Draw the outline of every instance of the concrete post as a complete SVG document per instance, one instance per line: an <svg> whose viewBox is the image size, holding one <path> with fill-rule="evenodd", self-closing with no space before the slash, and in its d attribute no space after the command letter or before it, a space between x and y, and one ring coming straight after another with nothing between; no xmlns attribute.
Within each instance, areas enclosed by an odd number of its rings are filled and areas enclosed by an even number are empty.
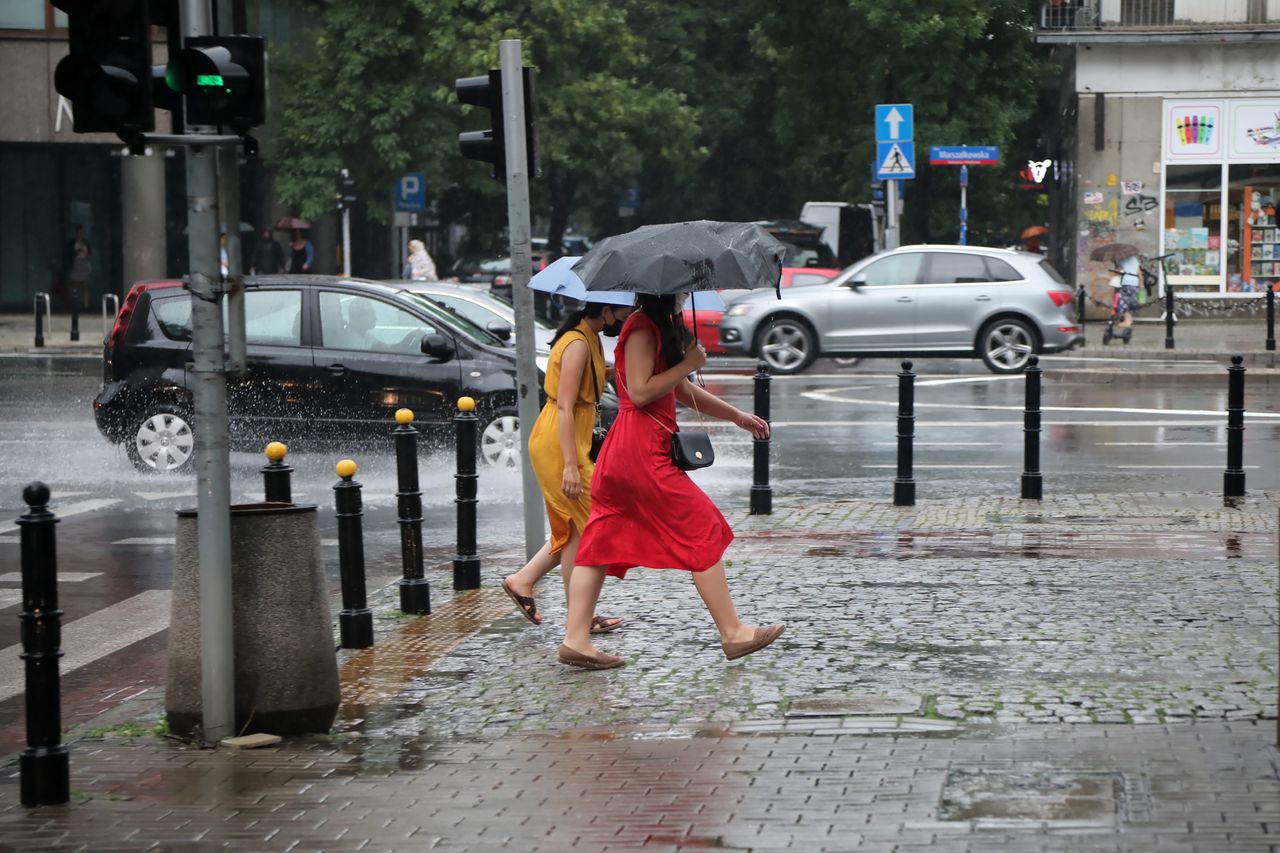
<svg viewBox="0 0 1280 853"><path fill-rule="evenodd" d="M123 288L125 292L137 281L159 279L166 277L165 182L165 160L162 149L156 148L145 156L124 156L121 161L123 228Z"/></svg>

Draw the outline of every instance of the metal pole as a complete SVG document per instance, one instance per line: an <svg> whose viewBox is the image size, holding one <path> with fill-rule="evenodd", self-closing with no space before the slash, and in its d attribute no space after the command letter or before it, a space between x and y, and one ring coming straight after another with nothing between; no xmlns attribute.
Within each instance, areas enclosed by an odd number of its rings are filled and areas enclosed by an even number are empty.
<svg viewBox="0 0 1280 853"><path fill-rule="evenodd" d="M70 341L77 343L80 339L79 321L80 313L80 307L79 294L75 294L71 300Z"/></svg>
<svg viewBox="0 0 1280 853"><path fill-rule="evenodd" d="M353 460L343 459L335 467L340 480L334 487L339 553L341 591L343 608L339 614L340 644L343 649L361 649L373 645L373 628L372 613L367 605L365 571L362 535L362 515L361 484L353 480L358 468Z"/></svg>
<svg viewBox="0 0 1280 853"><path fill-rule="evenodd" d="M539 413L539 387L535 354L533 294L527 286L532 270L528 175L521 40L505 39L499 43L502 87L508 211L511 254L512 296L514 308L517 361L517 401L521 438L521 463L526 555L529 559L541 548L545 540L545 504L527 452L529 435Z"/></svg>
<svg viewBox="0 0 1280 853"><path fill-rule="evenodd" d="M1266 320L1267 328L1265 345L1265 349L1271 351L1276 350L1275 327L1275 289L1268 289L1266 296Z"/></svg>
<svg viewBox="0 0 1280 853"><path fill-rule="evenodd" d="M34 297L34 323L35 327L34 346L38 348L45 346L44 325L42 311L44 307L42 299L45 295L44 293L37 293Z"/></svg>
<svg viewBox="0 0 1280 853"><path fill-rule="evenodd" d="M215 154L208 146L197 145L187 148L186 167L192 332L194 415L199 437L196 447L200 626L202 692L202 735L212 744L235 734L233 617L230 548L230 497L226 383L223 346L222 297L218 257L218 223ZM213 31L209 0L182 0L180 10L183 37L210 35ZM188 125L188 134L213 135L217 128Z"/></svg>
<svg viewBox="0 0 1280 853"><path fill-rule="evenodd" d="M894 505L899 506L913 506L915 502L915 484L912 471L912 463L914 428L914 385L915 375L912 369L913 364L909 359L901 362L902 371L899 375L899 406L897 422L898 447L897 452L897 476L894 483Z"/></svg>
<svg viewBox="0 0 1280 853"><path fill-rule="evenodd" d="M1224 505L1229 506L1236 506L1245 495L1245 473L1243 469L1243 439L1245 406L1244 402L1245 372L1242 355L1233 355L1231 359L1231 365L1228 369L1229 383L1227 413L1228 417L1227 432L1227 465L1224 475Z"/></svg>
<svg viewBox="0 0 1280 853"><path fill-rule="evenodd" d="M753 439L753 483L750 494L750 515L770 515L772 508L772 489L769 483L769 459L771 439ZM754 377L754 414L767 422L770 420L770 387L771 379L765 362L759 361L757 367L757 372Z"/></svg>
<svg viewBox="0 0 1280 853"><path fill-rule="evenodd" d="M47 509L51 491L44 483L36 481L24 488L23 499L30 509L19 518L23 610L19 615L21 625L22 657L25 663L25 699L27 746L19 757L21 804L28 807L63 804L69 801L69 752L61 740L60 682L59 669L62 612L58 606L55 526L59 519Z"/></svg>
<svg viewBox="0 0 1280 853"><path fill-rule="evenodd" d="M892 179L885 179L886 193L886 213L885 250L891 250L898 247L898 226L897 195L896 181Z"/></svg>
<svg viewBox="0 0 1280 853"><path fill-rule="evenodd" d="M228 256L228 273L226 279L227 323L228 352L225 369L232 375L243 376L247 366L244 289L239 223L240 217L239 153L237 147L225 145L217 147L217 158L219 193L219 209L222 219L222 229L226 236L226 248Z"/></svg>
<svg viewBox="0 0 1280 853"><path fill-rule="evenodd" d="M119 297L113 293L103 294L102 303L102 309L103 331L104 339L110 332L112 323L119 314L120 307ZM110 312L107 304L111 305Z"/></svg>
<svg viewBox="0 0 1280 853"><path fill-rule="evenodd" d="M400 582L400 608L403 613L424 614L431 613L429 583L425 578L422 539L423 514L418 466L418 431L411 425L415 414L405 407L395 413L397 427L393 430L396 452L398 488L397 497L398 519L401 536L403 576Z"/></svg>
<svg viewBox="0 0 1280 853"><path fill-rule="evenodd" d="M463 397L458 400L459 413L455 416L456 440L456 518L457 550L453 563L453 590L466 590L480 588L480 561L477 556L476 529L476 517L478 486L478 478L476 472L476 441L477 419L474 413L475 401L469 397Z"/></svg>
<svg viewBox="0 0 1280 853"><path fill-rule="evenodd" d="M1165 349L1175 349L1174 332L1174 325L1175 321L1174 308L1174 294L1171 287L1166 281L1165 288L1165 322L1166 326Z"/></svg>
<svg viewBox="0 0 1280 853"><path fill-rule="evenodd" d="M1041 393L1042 370L1039 366L1038 356L1031 355L1026 372L1024 426L1024 471L1021 478L1021 498L1028 500L1042 500L1042 477L1040 471Z"/></svg>
<svg viewBox="0 0 1280 853"><path fill-rule="evenodd" d="M265 455L269 461L261 470L264 483L264 501L268 502L292 504L291 487L291 473L295 470L284 461L288 451L287 446L280 442L270 442L265 449Z"/></svg>
<svg viewBox="0 0 1280 853"><path fill-rule="evenodd" d="M967 199L968 167L963 165L960 167L960 213L959 236L959 245L967 245Z"/></svg>
<svg viewBox="0 0 1280 853"><path fill-rule="evenodd" d="M347 277L351 277L350 242L350 209L345 207L342 213L343 267L343 275Z"/></svg>

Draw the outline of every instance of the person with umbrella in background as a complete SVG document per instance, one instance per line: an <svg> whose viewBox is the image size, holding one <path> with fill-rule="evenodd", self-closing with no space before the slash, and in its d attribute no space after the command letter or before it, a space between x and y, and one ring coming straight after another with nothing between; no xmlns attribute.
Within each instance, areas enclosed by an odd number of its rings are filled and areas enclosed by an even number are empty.
<svg viewBox="0 0 1280 853"><path fill-rule="evenodd" d="M1046 236L1050 232L1047 227L1040 225L1036 225L1027 228L1022 233L1020 238L1022 250L1028 252L1042 255L1046 253L1041 244L1041 238Z"/></svg>
<svg viewBox="0 0 1280 853"><path fill-rule="evenodd" d="M293 217L285 217L278 220L274 226L275 230L287 231L291 232L291 239L288 245L289 250L288 267L287 272L293 274L310 273L314 271L314 246L304 232L310 228L310 223L305 220Z"/></svg>
<svg viewBox="0 0 1280 853"><path fill-rule="evenodd" d="M589 290L635 291L639 307L623 325L615 354L619 412L600 453L592 482L592 504L570 583L567 627L557 658L565 664L591 670L622 666L623 658L603 653L591 644L592 619L606 574L621 578L634 566L688 570L719 632L723 653L732 660L765 648L783 634L783 624L755 628L740 620L728 586L723 555L734 535L717 507L675 462L676 399L705 415L729 421L758 439L769 436L769 424L694 385L688 378L705 364L706 352L684 328L681 312L685 292L725 288L778 287L785 247L756 224L694 222L644 228L600 242L573 267Z"/></svg>

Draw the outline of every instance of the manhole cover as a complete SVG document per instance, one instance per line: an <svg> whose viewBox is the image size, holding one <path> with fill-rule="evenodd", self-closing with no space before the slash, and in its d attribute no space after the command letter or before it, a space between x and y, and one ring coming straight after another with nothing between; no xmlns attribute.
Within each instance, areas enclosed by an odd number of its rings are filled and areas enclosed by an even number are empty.
<svg viewBox="0 0 1280 853"><path fill-rule="evenodd" d="M1068 823L1073 826L1111 826L1115 823L1122 781L1118 774L1103 773L1031 772L991 772L954 770L949 773L943 794L942 820L969 821Z"/></svg>
<svg viewBox="0 0 1280 853"><path fill-rule="evenodd" d="M921 696L913 694L904 693L900 694L854 695L824 695L793 700L787 709L786 717L874 716L910 714L919 714L921 709Z"/></svg>

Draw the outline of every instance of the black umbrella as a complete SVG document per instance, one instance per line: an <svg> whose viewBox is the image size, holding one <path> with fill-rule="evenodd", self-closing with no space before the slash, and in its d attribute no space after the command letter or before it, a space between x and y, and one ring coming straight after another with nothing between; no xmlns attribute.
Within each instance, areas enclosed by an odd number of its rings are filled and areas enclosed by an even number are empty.
<svg viewBox="0 0 1280 853"><path fill-rule="evenodd" d="M778 289L786 246L757 224L700 220L687 222L643 226L631 232L607 238L594 246L571 268L589 291L622 291L660 295L709 290L771 288Z"/></svg>
<svg viewBox="0 0 1280 853"><path fill-rule="evenodd" d="M1129 244L1121 243L1112 243L1095 248L1090 255L1090 261L1118 262L1131 257L1140 255L1139 249Z"/></svg>

